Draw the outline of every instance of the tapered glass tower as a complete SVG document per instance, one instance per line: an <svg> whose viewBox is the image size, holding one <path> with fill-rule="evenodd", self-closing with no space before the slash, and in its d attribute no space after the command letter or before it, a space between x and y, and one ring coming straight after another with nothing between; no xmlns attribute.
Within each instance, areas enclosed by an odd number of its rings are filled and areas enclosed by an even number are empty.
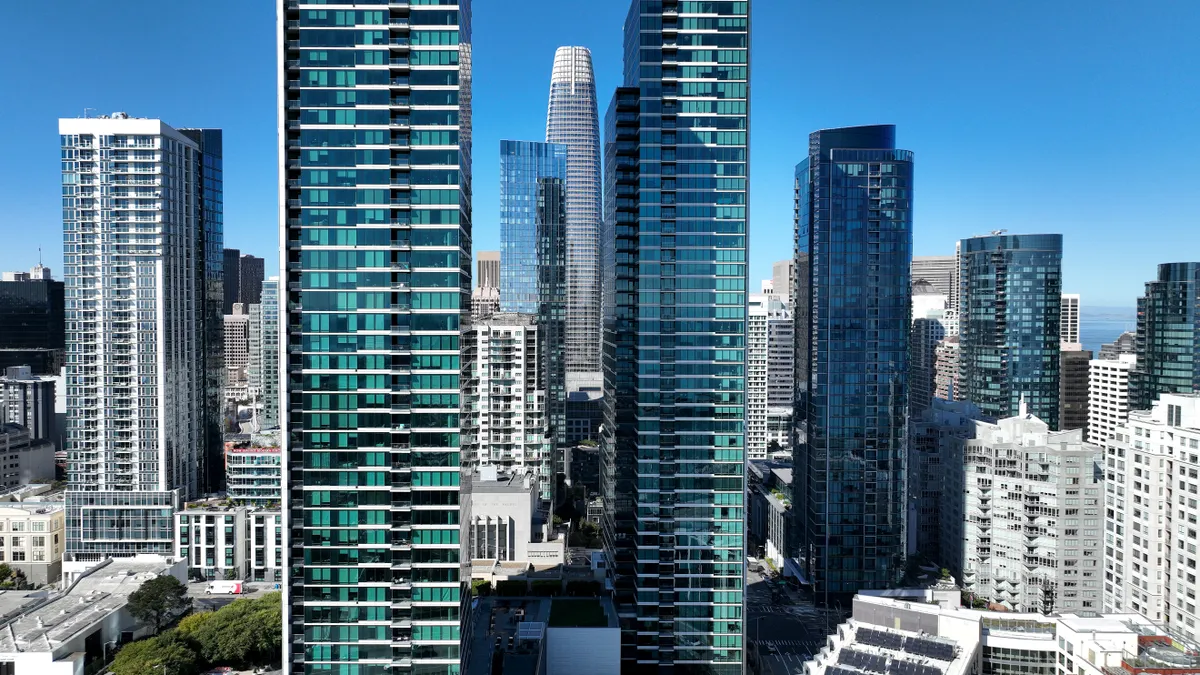
<svg viewBox="0 0 1200 675"><path fill-rule="evenodd" d="M600 322L601 308L600 277L601 177L597 98L590 50L576 45L557 48L553 65L547 119L546 142L566 145L569 150L566 183L567 213L567 271L568 305L566 324L566 364L569 378L575 381L577 374L597 378L600 372Z"/></svg>
<svg viewBox="0 0 1200 675"><path fill-rule="evenodd" d="M284 273L281 294L286 391L284 395L286 562L284 625L287 672L310 674L458 673L466 572L459 546L467 486L460 481L460 380L464 369L461 338L469 323L471 238L470 0L449 3L314 2L279 0L281 212Z"/></svg>
<svg viewBox="0 0 1200 675"><path fill-rule="evenodd" d="M633 0L625 25L625 86L617 90L607 116L605 259L614 262L603 286L613 304L606 314L604 366L606 416L602 441L602 490L605 500L604 536L621 623L624 672L741 673L743 666L743 601L747 200L749 3Z"/></svg>
<svg viewBox="0 0 1200 675"><path fill-rule="evenodd" d="M799 551L819 603L843 602L844 607L858 590L884 588L899 580L905 549L903 525L910 324L910 284L912 240L913 154L895 147L895 126L880 125L815 131L810 136L808 157L795 168L796 248L794 307L796 334L795 480L801 503Z"/></svg>

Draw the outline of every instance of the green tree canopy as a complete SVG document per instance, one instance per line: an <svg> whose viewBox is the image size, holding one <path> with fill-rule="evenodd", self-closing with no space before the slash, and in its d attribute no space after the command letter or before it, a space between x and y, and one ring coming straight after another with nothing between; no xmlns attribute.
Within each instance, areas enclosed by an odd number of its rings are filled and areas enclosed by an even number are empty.
<svg viewBox="0 0 1200 675"><path fill-rule="evenodd" d="M155 634L175 615L182 612L191 606L191 600L187 595L187 587L177 579L171 576L159 576L144 583L129 596L127 607L132 616L136 619L153 624Z"/></svg>
<svg viewBox="0 0 1200 675"><path fill-rule="evenodd" d="M272 663L278 660L282 645L282 626L281 595L273 592L260 599L239 599L215 612L196 615L180 625L179 630L197 643L203 660L213 666L227 665L240 668Z"/></svg>
<svg viewBox="0 0 1200 675"><path fill-rule="evenodd" d="M111 675L151 675L165 671L167 675L196 675L200 669L200 659L191 643L173 630L161 636L139 641L126 645L119 651L110 668Z"/></svg>

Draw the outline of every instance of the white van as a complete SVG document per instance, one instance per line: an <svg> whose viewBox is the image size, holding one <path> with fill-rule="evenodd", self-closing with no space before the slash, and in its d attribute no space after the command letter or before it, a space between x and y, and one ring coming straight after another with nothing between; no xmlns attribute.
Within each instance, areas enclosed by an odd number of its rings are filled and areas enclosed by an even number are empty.
<svg viewBox="0 0 1200 675"><path fill-rule="evenodd" d="M209 583L206 589L206 593L211 594L239 594L243 593L243 583L239 581L225 581L213 581Z"/></svg>

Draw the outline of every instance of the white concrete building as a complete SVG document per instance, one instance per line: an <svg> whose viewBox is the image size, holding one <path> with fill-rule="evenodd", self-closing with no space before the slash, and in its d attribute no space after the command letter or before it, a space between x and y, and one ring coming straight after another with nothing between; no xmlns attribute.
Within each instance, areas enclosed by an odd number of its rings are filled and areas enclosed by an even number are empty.
<svg viewBox="0 0 1200 675"><path fill-rule="evenodd" d="M176 514L175 555L186 562L190 577L202 577L210 579L223 579L229 577L239 580L278 581L282 580L282 519L279 511L242 506L226 507L213 502L196 502Z"/></svg>
<svg viewBox="0 0 1200 675"><path fill-rule="evenodd" d="M242 303L233 303L233 313L224 316L225 396L226 401L247 400L252 396L248 375L248 367L250 363L250 350L252 317L246 305Z"/></svg>
<svg viewBox="0 0 1200 675"><path fill-rule="evenodd" d="M503 563L525 563L536 568L552 567L563 563L565 558L565 540L553 539L549 519L549 510L542 510L538 477L530 472L507 474L497 472L494 467L484 467L474 476L471 486L469 519L464 546L475 567L485 560Z"/></svg>
<svg viewBox="0 0 1200 675"><path fill-rule="evenodd" d="M1080 308L1081 296L1077 294L1062 294L1060 310L1060 343L1080 344Z"/></svg>
<svg viewBox="0 0 1200 675"><path fill-rule="evenodd" d="M962 518L943 527L955 528L963 543L961 556L946 561L950 570L961 578L963 588L972 595L1016 611L1062 612L1099 611L1102 605L1101 536L1102 520L1102 448L1083 442L1081 430L1053 432L1046 423L1022 410L1020 415L994 423L976 422L974 438L952 444L947 467L962 467L961 471L947 471L946 495L962 495Z"/></svg>
<svg viewBox="0 0 1200 675"><path fill-rule="evenodd" d="M950 587L861 592L853 600L853 617L838 627L823 649L804 666L804 675L866 675L873 673L928 675L1140 675L1151 673L1182 675L1200 670L1197 644L1179 635L1172 627L1136 614L1067 614L1052 615L974 610L959 607L958 588Z"/></svg>
<svg viewBox="0 0 1200 675"><path fill-rule="evenodd" d="M547 395L541 366L542 356L536 316L504 313L482 320L475 325L472 357L476 373L471 382L476 387L465 396L464 405L470 410L473 448L468 450L464 442L464 452L473 452L477 466L494 466L504 473L532 471L536 474L543 499L549 500L553 485L552 442L547 436Z"/></svg>
<svg viewBox="0 0 1200 675"><path fill-rule="evenodd" d="M82 560L98 560L110 555L171 552L173 510L202 489L215 468L208 464L220 447L211 447L218 398L212 366L218 349L206 337L216 334L220 319L222 238L219 212L209 206L220 202L220 130L172 128L161 121L115 113L109 117L60 119L62 175L67 357L68 553Z"/></svg>
<svg viewBox="0 0 1200 675"><path fill-rule="evenodd" d="M185 582L185 564L155 555L140 555L130 558L104 560L83 571L64 592L0 592L0 622L4 626L0 633L0 671L7 675L82 675L98 672L124 644L152 635L153 629L134 618L127 609L128 597L145 582L157 577L169 575Z"/></svg>
<svg viewBox="0 0 1200 675"><path fill-rule="evenodd" d="M56 583L61 579L62 556L66 543L65 520L65 510L62 502L49 502L30 501L5 503L0 504L0 562L22 572L30 583L41 585Z"/></svg>
<svg viewBox="0 0 1200 675"><path fill-rule="evenodd" d="M1137 359L1136 354L1118 354L1115 359L1094 359L1089 362L1088 397L1088 432L1090 441L1099 444L1103 444L1114 435L1119 427L1125 423L1128 415L1130 403L1130 374L1135 368Z"/></svg>
<svg viewBox="0 0 1200 675"><path fill-rule="evenodd" d="M1197 604L1200 586L1197 582L1197 524L1200 512L1200 394L1162 394L1149 411L1130 411L1127 420L1106 443L1106 505L1110 513L1105 524L1105 611L1135 611L1167 623L1193 640L1199 640Z"/></svg>
<svg viewBox="0 0 1200 675"><path fill-rule="evenodd" d="M767 419L769 407L791 406L793 401L794 363L794 328L790 313L780 297L775 295L751 294L749 298L746 344L746 446L748 459L766 458L769 441Z"/></svg>

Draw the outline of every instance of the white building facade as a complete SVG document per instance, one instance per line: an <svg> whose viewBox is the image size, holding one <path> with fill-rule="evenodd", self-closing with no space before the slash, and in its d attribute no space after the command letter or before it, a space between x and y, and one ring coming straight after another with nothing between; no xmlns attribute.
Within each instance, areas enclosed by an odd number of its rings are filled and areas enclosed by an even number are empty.
<svg viewBox="0 0 1200 675"><path fill-rule="evenodd" d="M222 293L211 272L219 273L221 261L210 259L222 240L218 215L209 214L211 181L220 200L219 130L177 130L156 119L136 119L117 112L108 118L61 119L67 366L68 554L80 560L141 553L169 554L173 547L173 513L182 501L198 493L212 469L208 426L216 400L207 377L210 322L209 295Z"/></svg>
<svg viewBox="0 0 1200 675"><path fill-rule="evenodd" d="M947 561L950 569L961 577L962 586L969 594L1012 610L1046 612L1099 611L1102 605L1102 501L1103 477L1100 466L1103 449L1083 441L1082 430L1054 432L1041 420L1026 413L994 423L976 422L974 437L953 445L946 467L963 467L956 471L947 471L946 495L961 495L963 510L957 526L963 543L961 556ZM955 522L944 523L944 527L957 527Z"/></svg>
<svg viewBox="0 0 1200 675"><path fill-rule="evenodd" d="M1105 469L1107 473L1106 505L1111 514L1105 524L1105 611L1140 612L1150 618L1163 621L1194 640L1200 639L1198 628L1197 595L1200 591L1196 570L1199 558L1196 541L1200 508L1200 395L1162 394L1149 411L1130 411L1127 419L1106 442Z"/></svg>
<svg viewBox="0 0 1200 675"><path fill-rule="evenodd" d="M1062 294L1060 309L1060 343L1078 344L1080 340L1080 318L1081 296L1077 294Z"/></svg>
<svg viewBox="0 0 1200 675"><path fill-rule="evenodd" d="M746 343L746 436L747 456L750 460L767 458L769 444L768 431L768 408L773 407L790 407L793 402L794 362L794 329L790 313L778 295L751 294L749 301Z"/></svg>
<svg viewBox="0 0 1200 675"><path fill-rule="evenodd" d="M263 581L281 581L283 558L281 513L277 510L268 510L242 506L224 507L199 502L176 514L175 557L186 561L190 577Z"/></svg>
<svg viewBox="0 0 1200 675"><path fill-rule="evenodd" d="M1129 412L1130 400L1130 373L1135 369L1137 358L1135 354L1118 354L1115 359L1094 359L1089 362L1088 403L1088 427L1089 439L1094 443L1103 444L1114 435L1119 427L1125 423Z"/></svg>

